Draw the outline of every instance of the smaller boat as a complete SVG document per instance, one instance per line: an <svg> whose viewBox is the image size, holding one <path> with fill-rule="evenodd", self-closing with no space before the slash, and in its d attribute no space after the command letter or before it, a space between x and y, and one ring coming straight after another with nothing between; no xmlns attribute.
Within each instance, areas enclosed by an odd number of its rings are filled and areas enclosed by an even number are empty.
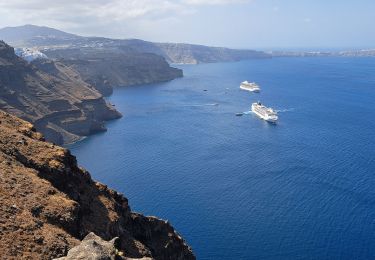
<svg viewBox="0 0 375 260"><path fill-rule="evenodd" d="M259 93L260 91L260 89L259 84L258 86L255 82L251 82L245 81L241 83L240 88L241 89L246 90L252 92Z"/></svg>
<svg viewBox="0 0 375 260"><path fill-rule="evenodd" d="M244 113L236 113L236 116L243 116Z"/></svg>

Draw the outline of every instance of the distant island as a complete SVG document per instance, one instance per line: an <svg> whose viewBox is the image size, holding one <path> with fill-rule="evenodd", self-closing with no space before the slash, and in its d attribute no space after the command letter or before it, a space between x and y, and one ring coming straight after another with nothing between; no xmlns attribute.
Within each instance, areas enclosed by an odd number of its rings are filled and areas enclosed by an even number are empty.
<svg viewBox="0 0 375 260"><path fill-rule="evenodd" d="M364 49L360 50L356 50L338 51L272 51L266 52L270 55L275 58L280 57L375 57L375 49Z"/></svg>

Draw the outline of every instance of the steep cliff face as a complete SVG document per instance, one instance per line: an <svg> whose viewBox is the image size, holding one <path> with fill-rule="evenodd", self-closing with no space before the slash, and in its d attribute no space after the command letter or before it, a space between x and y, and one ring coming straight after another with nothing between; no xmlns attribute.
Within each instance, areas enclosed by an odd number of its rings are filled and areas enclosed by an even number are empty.
<svg viewBox="0 0 375 260"><path fill-rule="evenodd" d="M122 116L117 111L102 98L102 95L81 79L78 73L71 69L61 64L55 64L50 61L41 61L35 64L46 71L39 69L35 66L26 62L14 54L14 49L0 41L0 108L8 112L34 123L37 129L43 133L47 139L59 144L72 142L77 140L82 137L98 131L105 131L104 121L114 119Z"/></svg>
<svg viewBox="0 0 375 260"><path fill-rule="evenodd" d="M88 172L78 167L75 158L68 150L43 141L42 135L36 132L31 124L8 114L0 111L0 187L1 193L0 202L0 255L6 259L48 259L65 256L71 248L77 246L86 235L93 232L103 239L108 241L118 236L116 247L120 255L131 258L140 258L145 257L164 260L195 259L191 249L168 222L152 217L147 217L132 212L125 197L101 184L92 180Z"/></svg>
<svg viewBox="0 0 375 260"><path fill-rule="evenodd" d="M125 48L123 47L131 48L140 52L148 52L157 54L163 56L169 63L186 64L212 63L219 62L229 62L252 59L258 59L271 58L271 55L260 51L250 50L243 50L218 47L213 47L201 45L178 43L155 43L134 39L136 40L122 40L119 48Z"/></svg>
<svg viewBox="0 0 375 260"><path fill-rule="evenodd" d="M124 86L129 86L168 81L183 76L182 70L170 66L163 57L150 53L143 53L127 49L120 50L111 48L104 49L90 48L81 48L49 49L44 51L47 56L79 72L83 80L93 86L104 95L108 95L112 93L113 87Z"/></svg>

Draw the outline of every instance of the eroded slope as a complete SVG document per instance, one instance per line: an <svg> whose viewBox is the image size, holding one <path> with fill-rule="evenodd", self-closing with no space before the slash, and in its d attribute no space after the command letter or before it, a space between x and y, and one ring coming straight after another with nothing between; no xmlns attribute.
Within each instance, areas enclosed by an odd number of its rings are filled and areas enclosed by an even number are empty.
<svg viewBox="0 0 375 260"><path fill-rule="evenodd" d="M0 256L4 259L49 259L66 255L69 249L77 245L88 233L93 232L106 240L119 237L118 249L127 257L139 258L144 257L151 257L155 259L195 259L190 248L168 222L152 217L147 217L131 212L127 199L120 194L92 180L88 172L78 167L75 158L68 150L44 141L42 135L36 132L31 124L15 117L0 111L0 246Z"/></svg>
<svg viewBox="0 0 375 260"><path fill-rule="evenodd" d="M120 113L115 110L112 106L106 103L101 94L84 81L68 67L53 65L57 71L55 75L47 73L28 63L15 55L13 48L0 41L0 108L10 113L34 123L36 128L44 134L48 140L61 144L75 141L81 137L99 131L105 131L104 121L120 117Z"/></svg>

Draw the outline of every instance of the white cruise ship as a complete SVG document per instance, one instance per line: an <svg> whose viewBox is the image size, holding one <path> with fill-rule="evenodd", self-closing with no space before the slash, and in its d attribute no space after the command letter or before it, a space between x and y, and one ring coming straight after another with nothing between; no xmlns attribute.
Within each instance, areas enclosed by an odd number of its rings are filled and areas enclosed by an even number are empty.
<svg viewBox="0 0 375 260"><path fill-rule="evenodd" d="M278 119L277 112L272 109L265 106L259 102L256 102L252 104L251 109L256 115L264 120L275 124Z"/></svg>
<svg viewBox="0 0 375 260"><path fill-rule="evenodd" d="M252 92L256 92L256 93L260 92L260 88L255 82L251 82L245 81L241 83L240 87L241 89L246 90Z"/></svg>

